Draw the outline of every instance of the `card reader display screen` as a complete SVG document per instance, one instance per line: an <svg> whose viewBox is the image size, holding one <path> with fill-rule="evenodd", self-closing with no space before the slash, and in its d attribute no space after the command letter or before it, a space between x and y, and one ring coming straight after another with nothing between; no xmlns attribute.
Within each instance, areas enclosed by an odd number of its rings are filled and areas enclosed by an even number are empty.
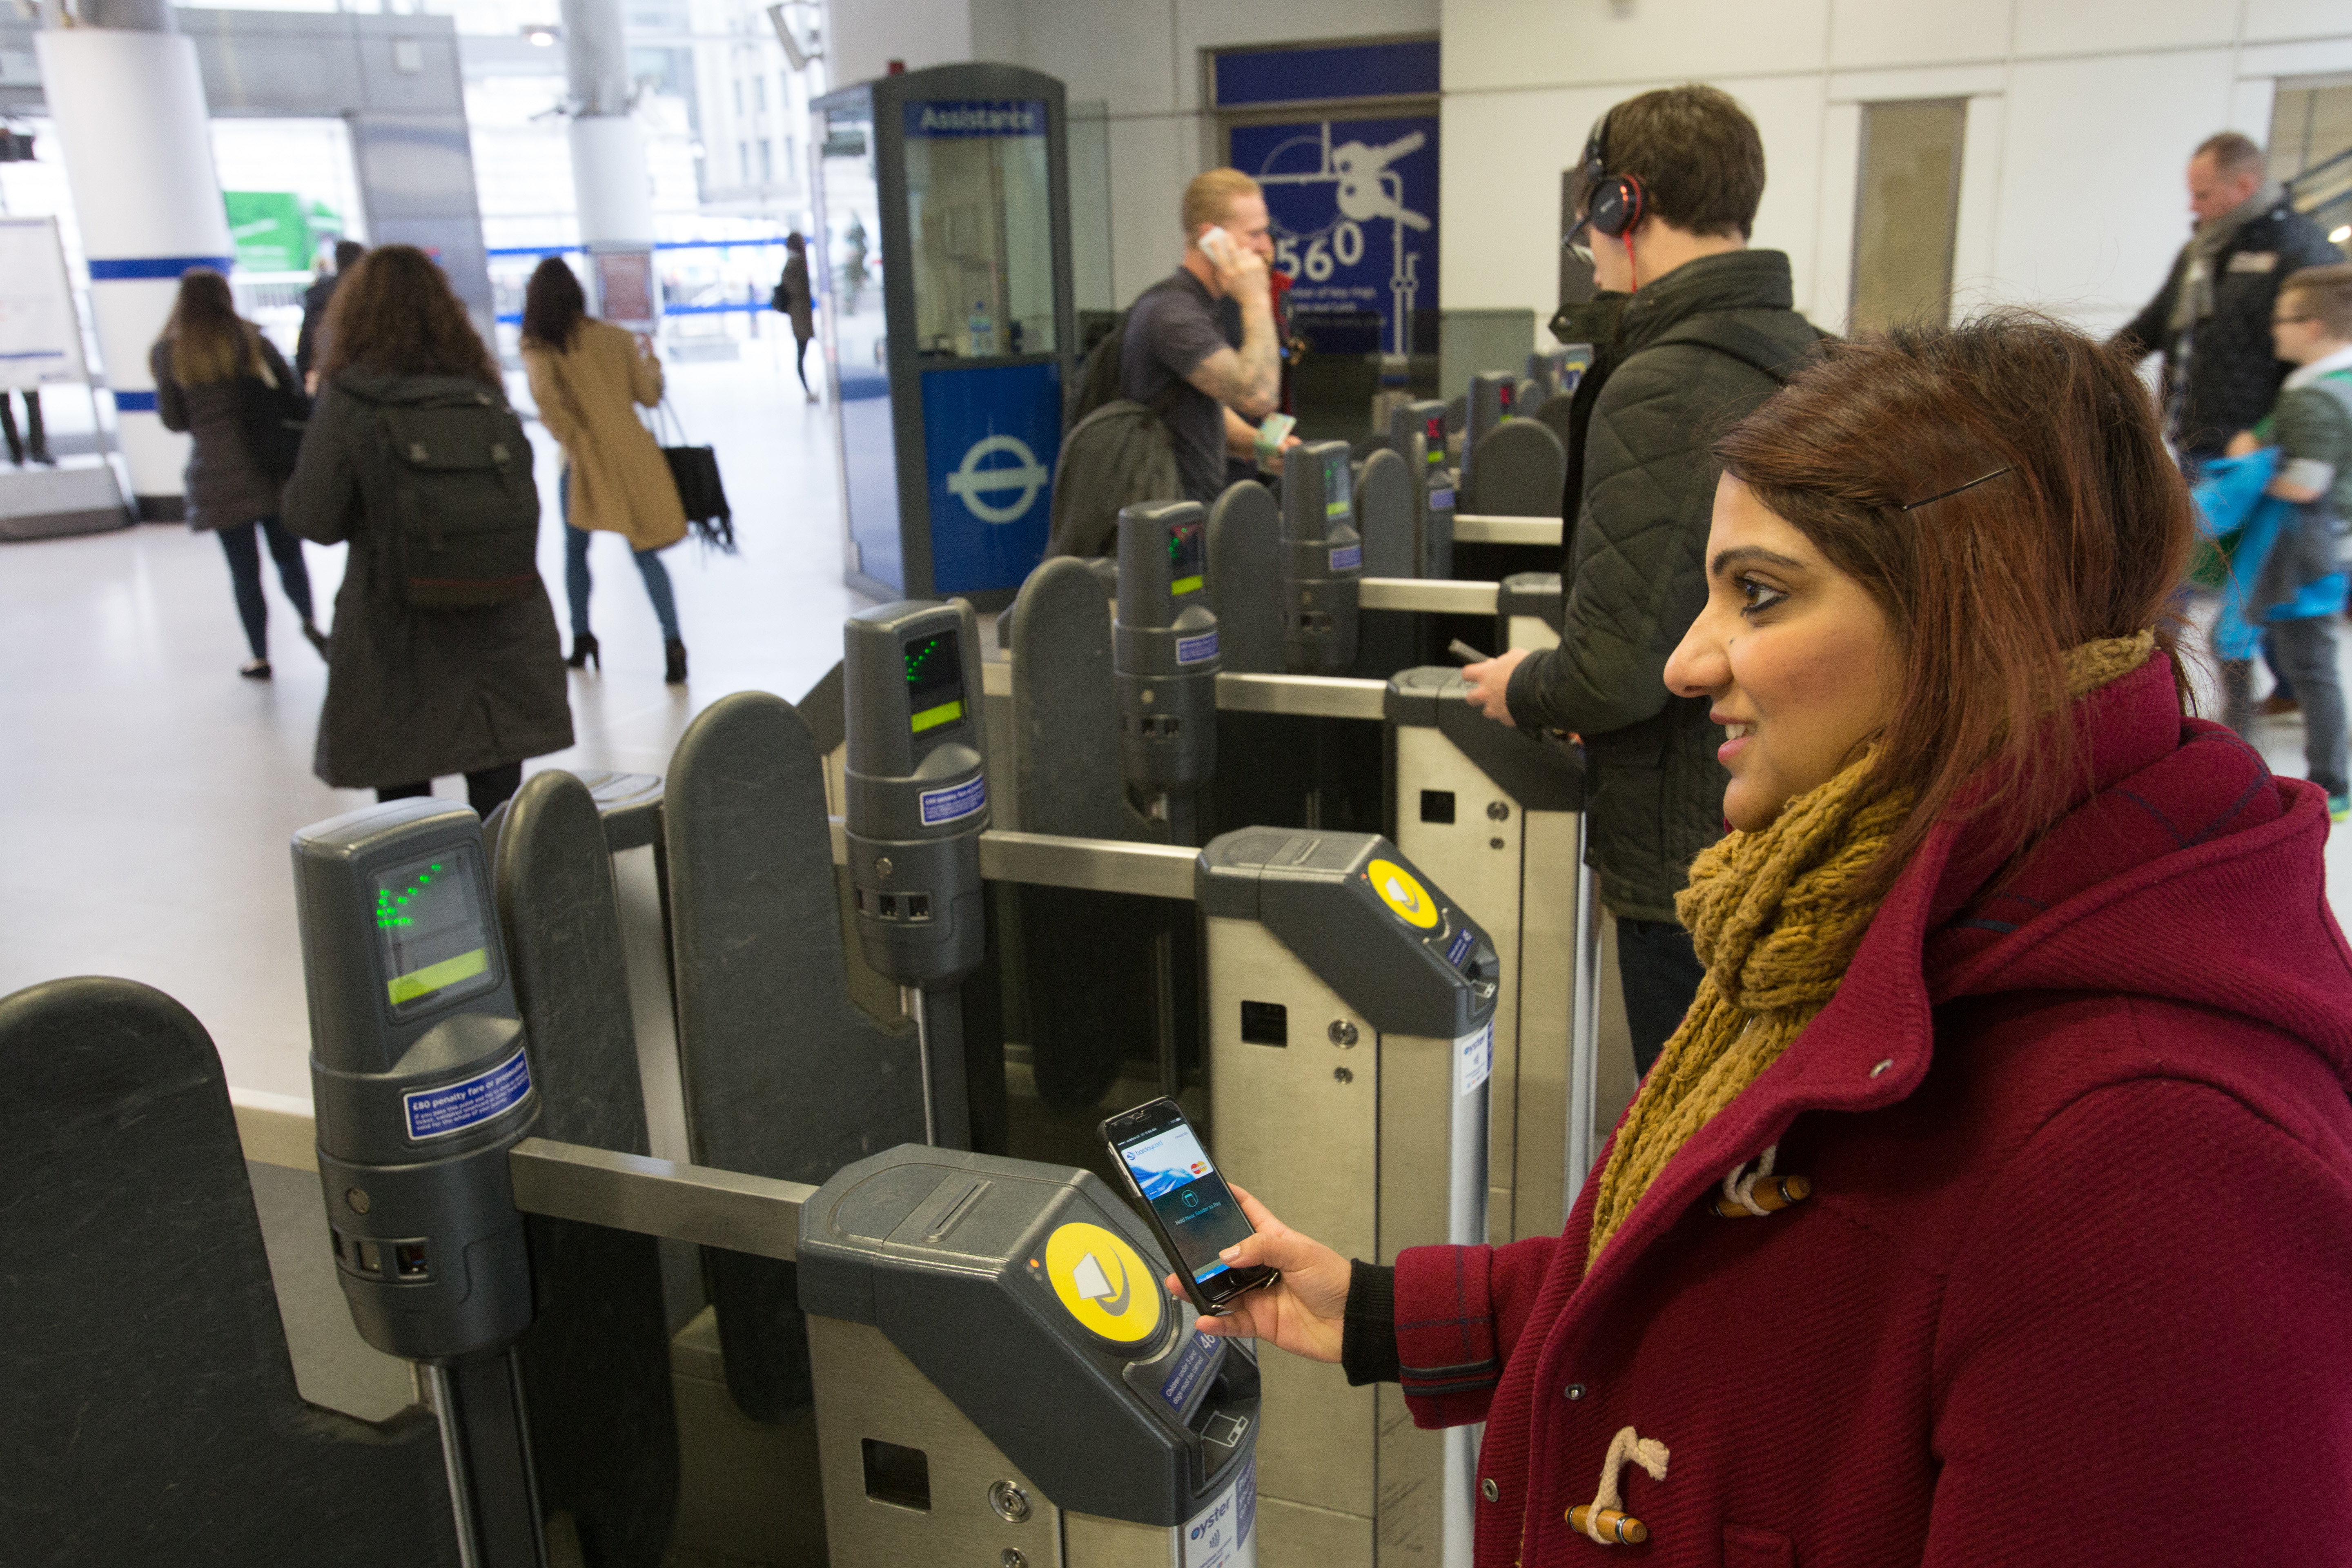
<svg viewBox="0 0 2352 1568"><path fill-rule="evenodd" d="M1324 458L1324 487L1326 519L1336 519L1349 515L1351 510L1351 478L1349 453L1345 446Z"/></svg>
<svg viewBox="0 0 2352 1568"><path fill-rule="evenodd" d="M1171 525L1168 540L1171 574L1171 595L1179 597L1200 591L1204 585L1204 545L1202 522L1195 521Z"/></svg>
<svg viewBox="0 0 2352 1568"><path fill-rule="evenodd" d="M908 640L903 647L911 731L918 735L961 721L965 718L965 691L961 674L958 634L952 631Z"/></svg>
<svg viewBox="0 0 2352 1568"><path fill-rule="evenodd" d="M398 1019L491 987L497 979L489 951L489 927L483 906L477 851L469 846L454 846L439 852L375 874L370 890L380 967L392 1015Z"/></svg>
<svg viewBox="0 0 2352 1568"><path fill-rule="evenodd" d="M1117 1147L1123 1162L1196 1281L1206 1281L1228 1269L1217 1255L1254 1233L1225 1182L1212 1164L1190 1124L1180 1121L1174 1125L1145 1130Z"/></svg>

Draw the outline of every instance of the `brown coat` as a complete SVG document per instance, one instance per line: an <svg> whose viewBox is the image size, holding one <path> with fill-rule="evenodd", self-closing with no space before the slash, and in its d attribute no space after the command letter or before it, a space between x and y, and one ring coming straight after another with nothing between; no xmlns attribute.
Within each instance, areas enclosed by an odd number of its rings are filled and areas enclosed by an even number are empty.
<svg viewBox="0 0 2352 1568"><path fill-rule="evenodd" d="M156 412L167 430L189 433L193 440L184 472L185 515L190 526L201 531L239 527L279 515L281 481L266 472L249 452L243 413L243 394L239 379L185 385L173 377L173 341L168 336L152 344L149 363L156 389ZM276 386L292 385L292 374L275 346L248 323L243 323L250 330Z"/></svg>
<svg viewBox="0 0 2352 1568"><path fill-rule="evenodd" d="M583 530L606 530L623 534L636 552L665 547L684 537L688 524L673 478L656 441L636 416L633 405L656 406L662 397L663 379L657 358L639 352L633 334L607 323L587 318L579 323L571 349L560 352L526 344L521 353L541 419L563 448L569 475L569 524Z"/></svg>

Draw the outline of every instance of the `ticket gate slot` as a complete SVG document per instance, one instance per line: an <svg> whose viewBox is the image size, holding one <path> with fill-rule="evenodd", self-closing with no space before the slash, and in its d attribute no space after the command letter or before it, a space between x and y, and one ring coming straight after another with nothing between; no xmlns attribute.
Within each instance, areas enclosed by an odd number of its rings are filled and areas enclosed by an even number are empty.
<svg viewBox="0 0 2352 1568"><path fill-rule="evenodd" d="M797 1252L801 1301L810 1319L830 1559L835 1564L970 1563L1011 1568L1247 1568L1256 1561L1258 1371L1249 1348L1195 1331L1190 1311L1165 1295L1166 1261L1136 1218L1092 1173L908 1145L845 1167L802 1205Z"/></svg>
<svg viewBox="0 0 2352 1568"><path fill-rule="evenodd" d="M845 626L845 795L850 876L859 948L870 967L900 988L902 1006L917 1022L925 1088L927 1140L945 1147L967 1147L971 1137L959 984L978 970L985 958L985 914L977 845L989 821L977 620L969 605L907 601L856 614Z"/></svg>
<svg viewBox="0 0 2352 1568"><path fill-rule="evenodd" d="M1358 591L1362 564L1362 547L1354 521L1349 448L1344 441L1303 443L1286 455L1281 503L1284 653L1288 669L1296 674L1335 674L1346 671L1357 657L1360 633Z"/></svg>
<svg viewBox="0 0 2352 1568"><path fill-rule="evenodd" d="M1216 684L1221 665L1218 620L1213 609L1208 574L1205 509L1196 502L1150 502L1122 509L1118 521L1119 566L1113 630L1113 661L1119 722L1120 760L1129 784L1171 823L1172 842L1190 844L1192 798L1214 775L1216 760Z"/></svg>
<svg viewBox="0 0 2352 1568"><path fill-rule="evenodd" d="M1220 1165L1289 1224L1349 1255L1391 1264L1404 1246L1486 1240L1489 1085L1501 961L1486 931L1386 839L1373 835L1252 828L1219 837L1202 852L1195 870L1207 943L1208 1038L1214 1150ZM1339 1368L1279 1356L1262 1364L1269 1430L1260 1450L1260 1510L1267 1562L1351 1568L1469 1564L1475 1444L1471 1428L1429 1433L1412 1426L1397 1386L1349 1388Z"/></svg>
<svg viewBox="0 0 2352 1568"><path fill-rule="evenodd" d="M1495 723L1466 702L1469 684L1456 668L1426 668L1401 672L1389 682L1386 700L1391 735L1396 843L1492 934L1501 956L1490 1104L1487 1239L1497 1245L1560 1230L1577 942L1580 930L1582 767L1573 749Z"/></svg>
<svg viewBox="0 0 2352 1568"><path fill-rule="evenodd" d="M291 847L311 1028L317 1162L341 1284L358 1332L377 1349L423 1364L439 1415L464 1562L488 1568L544 1564L545 1552L513 1343L530 1324L534 1307L525 1230L508 1181L508 1152L530 1131L540 1110L497 919L478 818L465 806L425 799L370 808L300 830Z"/></svg>

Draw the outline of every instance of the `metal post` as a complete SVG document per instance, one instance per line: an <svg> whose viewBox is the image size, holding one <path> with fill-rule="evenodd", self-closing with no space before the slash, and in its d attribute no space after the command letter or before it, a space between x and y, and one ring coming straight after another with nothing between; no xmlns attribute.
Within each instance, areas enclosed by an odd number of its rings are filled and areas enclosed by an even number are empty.
<svg viewBox="0 0 2352 1568"><path fill-rule="evenodd" d="M936 1147L968 1150L971 1144L969 1095L965 1076L964 1044L960 990L950 987L936 990L901 985L901 1006L917 1024L919 1064L923 1083L926 1142Z"/></svg>
<svg viewBox="0 0 2352 1568"><path fill-rule="evenodd" d="M1569 1112L1566 1131L1562 1215L1570 1215L1594 1157L1593 1134L1598 1099L1599 969L1601 911L1597 874L1588 860L1590 814L1580 814L1577 834L1578 888L1571 1026L1569 1061Z"/></svg>
<svg viewBox="0 0 2352 1568"><path fill-rule="evenodd" d="M431 1365L425 1371L441 1428L461 1562L465 1568L549 1568L520 1371L511 1350L482 1361L448 1367Z"/></svg>

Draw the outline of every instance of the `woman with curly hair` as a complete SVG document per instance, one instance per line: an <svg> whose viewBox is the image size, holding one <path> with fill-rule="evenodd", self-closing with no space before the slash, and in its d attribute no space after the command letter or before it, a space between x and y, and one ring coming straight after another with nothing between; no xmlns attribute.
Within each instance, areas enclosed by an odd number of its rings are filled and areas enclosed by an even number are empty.
<svg viewBox="0 0 2352 1568"><path fill-rule="evenodd" d="M521 593L481 608L424 608L408 602L392 499L396 484L382 410L455 395L504 405L502 376L438 267L417 247L396 244L371 250L338 285L330 310L320 393L283 506L288 524L322 545L349 542L314 765L319 777L337 787L374 787L381 800L429 795L434 777L463 773L470 804L485 816L520 786L522 761L573 743L560 643L548 595L533 570Z"/></svg>
<svg viewBox="0 0 2352 1568"><path fill-rule="evenodd" d="M1359 1382L1396 1381L1420 1426L1486 1425L1468 1506L1479 1565L1598 1563L1610 1549L1657 1566L2306 1563L2352 1561L2352 960L2324 896L2327 799L2187 708L2171 608L2193 534L2189 498L2130 364L2077 331L2029 317L1832 344L1727 436L1705 567L1710 599L1664 669L1676 694L1706 698L1723 735L1727 837L1698 855L1678 908L1707 971L1696 998L1623 1115L1558 1238L1404 1249L1391 1268L1348 1261L1244 1200L1259 1233L1224 1255L1284 1275L1206 1331L1260 1336Z"/></svg>

